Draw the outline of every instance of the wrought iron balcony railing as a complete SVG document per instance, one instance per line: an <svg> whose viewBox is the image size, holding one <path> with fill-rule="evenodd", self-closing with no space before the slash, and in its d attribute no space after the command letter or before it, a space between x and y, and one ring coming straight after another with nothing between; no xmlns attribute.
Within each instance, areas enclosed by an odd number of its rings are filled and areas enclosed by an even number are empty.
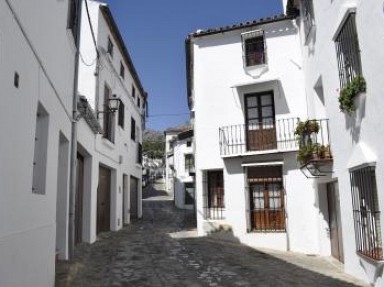
<svg viewBox="0 0 384 287"><path fill-rule="evenodd" d="M221 156L233 156L256 152L270 151L274 150L281 151L290 151L298 149L298 144L295 135L295 131L298 121L295 117L294 118L286 119L273 120L267 119L261 122L235 125L223 127L219 128L220 152Z"/></svg>

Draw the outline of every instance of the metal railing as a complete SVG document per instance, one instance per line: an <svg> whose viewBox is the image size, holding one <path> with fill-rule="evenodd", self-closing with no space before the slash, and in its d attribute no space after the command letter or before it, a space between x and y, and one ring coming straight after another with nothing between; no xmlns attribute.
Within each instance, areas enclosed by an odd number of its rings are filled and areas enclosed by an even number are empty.
<svg viewBox="0 0 384 287"><path fill-rule="evenodd" d="M209 219L218 220L225 219L225 214L224 193L224 188L221 188L217 187L215 188L208 188L206 193L202 196L204 196L204 207L203 205L204 213L204 217L205 219Z"/></svg>
<svg viewBox="0 0 384 287"><path fill-rule="evenodd" d="M255 123L243 124L221 127L219 130L220 152L221 156L241 155L249 152L253 152L273 150L285 151L296 150L298 146L294 132L299 119L293 118L288 119L270 120L270 119Z"/></svg>
<svg viewBox="0 0 384 287"><path fill-rule="evenodd" d="M299 149L297 158L300 164L304 165L310 162L319 161L332 161L332 156L330 144L329 129L329 119L322 119L320 120L312 120L302 121L298 122L297 126L295 131L296 139L299 145Z"/></svg>

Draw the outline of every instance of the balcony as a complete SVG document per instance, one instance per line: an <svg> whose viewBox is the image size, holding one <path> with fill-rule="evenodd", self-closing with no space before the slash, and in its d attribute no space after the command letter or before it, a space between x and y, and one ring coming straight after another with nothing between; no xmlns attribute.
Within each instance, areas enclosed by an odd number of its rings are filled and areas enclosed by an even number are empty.
<svg viewBox="0 0 384 287"><path fill-rule="evenodd" d="M257 123L242 124L223 127L219 128L220 151L221 157L232 157L246 155L271 153L293 151L297 151L299 146L296 140L295 132L298 121L295 117L290 119L268 120Z"/></svg>
<svg viewBox="0 0 384 287"><path fill-rule="evenodd" d="M308 177L316 177L325 176L328 174L332 173L332 166L333 160L330 143L329 132L328 119L324 119L322 120L309 120L302 122L303 121L298 122L295 132L299 146L297 158L303 172Z"/></svg>

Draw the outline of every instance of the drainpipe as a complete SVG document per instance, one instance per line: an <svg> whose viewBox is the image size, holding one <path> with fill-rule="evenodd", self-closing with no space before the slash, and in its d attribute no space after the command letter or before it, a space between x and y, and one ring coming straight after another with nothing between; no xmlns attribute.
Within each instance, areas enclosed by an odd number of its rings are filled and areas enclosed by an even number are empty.
<svg viewBox="0 0 384 287"><path fill-rule="evenodd" d="M76 195L77 159L77 122L79 118L78 113L77 105L78 99L78 80L79 60L80 38L81 22L82 4L82 0L76 0L77 11L76 18L76 26L77 24L75 47L76 45L75 56L75 60L73 88L73 105L72 118L71 141L70 168L69 202L68 244L68 251L69 259L72 259L74 256L75 234L75 201Z"/></svg>

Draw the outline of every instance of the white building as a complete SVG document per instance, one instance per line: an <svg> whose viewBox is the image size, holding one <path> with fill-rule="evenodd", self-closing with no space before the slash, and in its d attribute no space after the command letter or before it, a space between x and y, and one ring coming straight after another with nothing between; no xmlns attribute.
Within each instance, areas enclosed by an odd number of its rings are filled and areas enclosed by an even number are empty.
<svg viewBox="0 0 384 287"><path fill-rule="evenodd" d="M75 223L75 242L94 242L100 232L119 230L133 218L140 218L142 214L141 200L142 196L142 172L141 155L142 132L144 125L145 106L147 97L117 26L107 5L97 1L88 1L88 6L92 27L96 42L94 43L88 20L86 7L83 2L81 29L80 47L81 59L79 63L79 81L78 90L81 97L78 105L80 112L80 117L78 129L77 181ZM67 258L66 249L66 229L63 223L57 238L60 240L59 253L60 258ZM118 110L113 112L108 109L109 100L118 98L120 103ZM65 204L63 199L58 207L58 211L65 215Z"/></svg>
<svg viewBox="0 0 384 287"><path fill-rule="evenodd" d="M75 15L72 9L76 2L71 0L57 1L42 0L38 1L15 1L5 0L0 2L0 28L1 32L0 51L0 84L2 91L1 101L0 124L3 135L0 145L0 273L0 286L53 286L55 275L56 202L58 189L68 191L69 165L69 152L70 148L75 61Z"/></svg>
<svg viewBox="0 0 384 287"><path fill-rule="evenodd" d="M380 114L384 107L382 99L383 85L378 75L383 75L384 47L383 5L382 1L314 1L306 0L295 4L301 11L302 17L298 19L304 60L305 86L308 102L309 117L315 119L329 119L330 137L334 162L332 175L327 178L318 180L317 186L321 193L327 194L331 209L336 210L330 225L331 249L332 255L344 262L345 271L370 283L374 286L384 286L383 269L384 264L382 234L384 218L380 211L384 209L384 179L382 175L384 171L384 153L381 136L384 132L384 127L380 123ZM340 111L339 95L341 90L357 79L361 75L366 81L366 90L350 101L344 101L346 108L352 103L356 110L350 114Z"/></svg>
<svg viewBox="0 0 384 287"><path fill-rule="evenodd" d="M179 132L172 142L171 147L173 155L172 169L173 171L173 186L175 206L181 209L194 209L195 204L194 195L195 191L194 176L195 172L194 165L193 134L193 131L194 130L190 129L183 132Z"/></svg>
<svg viewBox="0 0 384 287"><path fill-rule="evenodd" d="M197 225L199 235L208 234L224 226L230 226L234 236L242 242L255 247L263 247L314 254L330 255L330 246L326 199L313 187L314 179L307 179L300 169L296 159L298 148L295 132L298 119L307 120L306 92L299 33L294 17L282 15L215 29L210 29L190 34L186 42L187 53L188 99L190 108L194 115Z"/></svg>

